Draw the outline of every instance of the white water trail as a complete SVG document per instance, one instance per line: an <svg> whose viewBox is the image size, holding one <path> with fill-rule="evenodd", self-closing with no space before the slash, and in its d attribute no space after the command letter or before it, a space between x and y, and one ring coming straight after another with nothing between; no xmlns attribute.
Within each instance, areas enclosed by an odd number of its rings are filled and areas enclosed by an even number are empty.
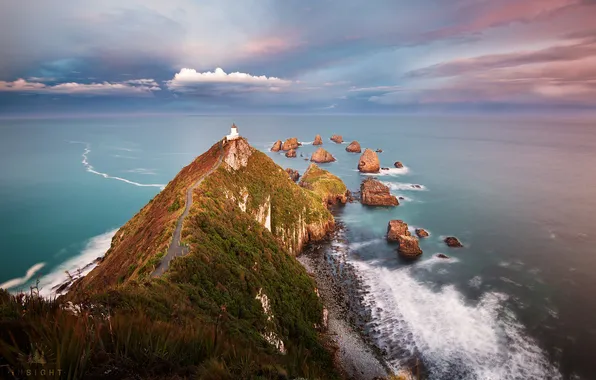
<svg viewBox="0 0 596 380"><path fill-rule="evenodd" d="M12 279L0 284L0 289L4 289L9 290L27 283L37 272L43 268L46 264L42 262L35 264L27 270L25 276L17 278Z"/></svg>

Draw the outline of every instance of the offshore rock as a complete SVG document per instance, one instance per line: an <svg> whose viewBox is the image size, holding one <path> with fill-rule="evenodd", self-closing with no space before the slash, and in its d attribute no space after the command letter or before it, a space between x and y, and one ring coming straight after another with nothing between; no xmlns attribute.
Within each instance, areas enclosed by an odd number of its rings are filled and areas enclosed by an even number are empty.
<svg viewBox="0 0 596 380"><path fill-rule="evenodd" d="M419 228L415 230L416 235L421 238L424 238L429 236L429 234L426 230L422 228Z"/></svg>
<svg viewBox="0 0 596 380"><path fill-rule="evenodd" d="M312 154L310 161L318 163L324 163L333 162L337 160L328 152L324 149L320 147Z"/></svg>
<svg viewBox="0 0 596 380"><path fill-rule="evenodd" d="M365 149L364 153L360 157L358 165L358 171L365 173L378 173L380 169L380 165L378 157L376 153L370 149Z"/></svg>
<svg viewBox="0 0 596 380"><path fill-rule="evenodd" d="M293 137L288 139L283 143L281 150L285 151L289 151L289 150L298 148L301 145L296 137Z"/></svg>
<svg viewBox="0 0 596 380"><path fill-rule="evenodd" d="M398 161L394 163L395 168L403 168L403 166L402 162Z"/></svg>
<svg viewBox="0 0 596 380"><path fill-rule="evenodd" d="M459 240L455 237L450 236L445 238L444 241L448 247L457 248L463 247L463 246Z"/></svg>
<svg viewBox="0 0 596 380"><path fill-rule="evenodd" d="M388 222L387 236L387 240L392 241L398 241L399 235L409 236L411 235L408 229L408 225L401 220L392 220Z"/></svg>
<svg viewBox="0 0 596 380"><path fill-rule="evenodd" d="M410 259L414 259L419 257L423 253L419 246L417 237L401 235L397 237L399 246L398 248L398 252L403 258Z"/></svg>
<svg viewBox="0 0 596 380"><path fill-rule="evenodd" d="M361 153L361 147L358 141L352 141L346 148L347 153L348 152L355 153Z"/></svg>
<svg viewBox="0 0 596 380"><path fill-rule="evenodd" d="M399 202L397 198L390 194L388 187L384 185L379 181L373 178L369 178L362 182L360 190L361 190L361 203L366 205L373 206L398 206Z"/></svg>
<svg viewBox="0 0 596 380"><path fill-rule="evenodd" d="M281 140L277 140L273 145L270 150L273 152L277 152L281 150L282 146L282 144Z"/></svg>
<svg viewBox="0 0 596 380"><path fill-rule="evenodd" d="M343 137L341 135L337 135L335 134L331 136L330 140L331 140L337 143L342 143L343 141Z"/></svg>
<svg viewBox="0 0 596 380"><path fill-rule="evenodd" d="M321 145L323 144L321 136L318 133L315 137L313 144L314 145Z"/></svg>
<svg viewBox="0 0 596 380"><path fill-rule="evenodd" d="M296 157L296 153L295 149L290 149L289 151L285 153L285 156L289 158L294 158Z"/></svg>

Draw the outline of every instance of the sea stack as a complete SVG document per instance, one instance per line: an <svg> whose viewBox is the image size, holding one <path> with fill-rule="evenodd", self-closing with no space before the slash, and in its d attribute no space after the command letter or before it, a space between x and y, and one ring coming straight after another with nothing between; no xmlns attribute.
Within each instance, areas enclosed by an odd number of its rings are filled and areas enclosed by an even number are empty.
<svg viewBox="0 0 596 380"><path fill-rule="evenodd" d="M421 228L417 228L415 231L416 235L421 238L424 238L429 236L429 234L425 229Z"/></svg>
<svg viewBox="0 0 596 380"><path fill-rule="evenodd" d="M330 140L331 140L337 143L343 143L343 137L341 135L337 135L335 134L331 136Z"/></svg>
<svg viewBox="0 0 596 380"><path fill-rule="evenodd" d="M281 150L285 151L289 151L289 150L298 148L300 145L297 138L295 137L294 137L287 139L283 144Z"/></svg>
<svg viewBox="0 0 596 380"><path fill-rule="evenodd" d="M378 157L376 153L370 149L365 149L361 156L359 160L358 166L358 170L363 173L378 173L380 169L380 165Z"/></svg>
<svg viewBox="0 0 596 380"><path fill-rule="evenodd" d="M399 243L398 252L401 257L408 259L415 259L419 257L424 252L420 248L418 239L412 236L398 235L398 245Z"/></svg>
<svg viewBox="0 0 596 380"><path fill-rule="evenodd" d="M336 159L328 152L324 149L320 147L312 154L310 161L318 163L327 163L336 161Z"/></svg>
<svg viewBox="0 0 596 380"><path fill-rule="evenodd" d="M281 150L282 146L282 142L283 141L279 140L275 142L270 150L273 152L279 152Z"/></svg>
<svg viewBox="0 0 596 380"><path fill-rule="evenodd" d="M361 153L361 147L358 141L352 141L346 148L347 153L348 152L355 153Z"/></svg>
<svg viewBox="0 0 596 380"><path fill-rule="evenodd" d="M321 145L323 144L321 136L318 133L315 137L313 144L314 145Z"/></svg>
<svg viewBox="0 0 596 380"><path fill-rule="evenodd" d="M400 235L409 236L411 235L408 229L408 225L401 220L392 220L388 222L387 237L387 241L398 241Z"/></svg>
<svg viewBox="0 0 596 380"><path fill-rule="evenodd" d="M445 238L444 241L448 247L455 248L459 248L463 247L462 243L455 237L451 236Z"/></svg>
<svg viewBox="0 0 596 380"><path fill-rule="evenodd" d="M372 178L369 178L362 182L361 187L361 203L365 205L374 206L398 206L399 202L397 198L389 193L389 188L377 180Z"/></svg>
<svg viewBox="0 0 596 380"><path fill-rule="evenodd" d="M290 150L286 152L285 156L289 158L295 158L296 156L296 150L294 149L290 149Z"/></svg>

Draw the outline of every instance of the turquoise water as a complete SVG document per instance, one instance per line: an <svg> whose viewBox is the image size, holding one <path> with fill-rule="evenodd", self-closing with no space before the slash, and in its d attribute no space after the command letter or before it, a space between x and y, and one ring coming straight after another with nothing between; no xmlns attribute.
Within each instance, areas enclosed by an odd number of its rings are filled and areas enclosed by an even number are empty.
<svg viewBox="0 0 596 380"><path fill-rule="evenodd" d="M346 153L345 146L327 140L332 133L342 134L347 142L357 140L365 147L384 149L380 156L382 166L392 167L394 161L402 161L407 167L378 177L392 187L392 192L407 198L395 209L372 209L349 203L337 216L345 223L350 257L370 291L365 300L372 308L376 342L387 351L389 362L397 367L413 354L424 358L434 378L548 378L569 377L590 378L596 370L592 357L596 346L596 298L591 290L596 289L596 233L596 175L596 124L591 121L544 119L394 117L390 116L270 116L188 117L0 120L0 245L0 285L24 290L38 278L46 293L64 276L62 272L83 266L106 250L114 230L127 221L185 165L228 132L233 121L252 145L266 152L274 140L295 136L307 144L318 132L338 162L322 165L339 176L355 191L363 177L356 170L358 155ZM393 248L382 239L389 219L404 219L409 225L429 229L431 236L421 242L424 257L413 265L399 261ZM277 163L303 171L309 162L267 152ZM443 235L457 235L467 247L451 251L440 241ZM305 144L297 151L308 158L315 147ZM453 258L443 262L432 256L440 251ZM423 190L413 190L410 184L422 184Z"/></svg>

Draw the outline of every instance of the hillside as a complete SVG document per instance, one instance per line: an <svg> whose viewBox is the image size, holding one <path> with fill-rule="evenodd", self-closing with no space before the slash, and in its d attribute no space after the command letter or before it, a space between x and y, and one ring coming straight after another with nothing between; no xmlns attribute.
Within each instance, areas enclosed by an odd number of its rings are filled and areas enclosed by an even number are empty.
<svg viewBox="0 0 596 380"><path fill-rule="evenodd" d="M264 154L254 149L243 138L214 146L186 167L148 204L116 233L106 257L89 275L76 283L66 296L52 302L40 300L35 296L10 296L4 292L0 293L0 321L15 337L15 342L0 334L0 352L7 364L16 368L36 366L25 359L37 349L51 357L61 369L73 371L73 378L100 378L108 372L111 378L202 378L224 379L304 377L311 378L336 378L331 355L325 348L321 333L324 323L322 306L312 279L294 257L308 241L323 238L334 226L333 216L325 207L321 194L297 186L283 170ZM184 221L181 241L190 248L188 255L174 259L165 273L155 278L151 276L168 246L178 217L184 208L185 192L216 164L223 153L223 162L195 188L189 214Z"/></svg>

